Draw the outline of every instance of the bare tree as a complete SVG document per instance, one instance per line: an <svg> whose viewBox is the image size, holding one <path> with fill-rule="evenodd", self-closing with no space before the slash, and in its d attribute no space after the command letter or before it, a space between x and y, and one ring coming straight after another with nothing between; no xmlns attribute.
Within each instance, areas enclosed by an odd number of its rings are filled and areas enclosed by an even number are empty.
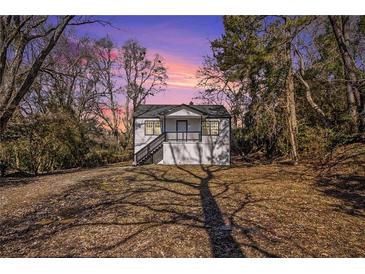
<svg viewBox="0 0 365 274"><path fill-rule="evenodd" d="M228 76L220 69L214 58L210 57L204 57L203 66L198 70L197 75L199 81L197 86L205 89L195 99L203 100L201 101L214 104L223 104L228 106L233 119L233 124L236 128L240 125L243 126L243 121L246 107L251 99L248 93L248 80L230 80Z"/></svg>
<svg viewBox="0 0 365 274"><path fill-rule="evenodd" d="M304 75L305 73L304 60L302 55L296 46L295 49L295 54L298 56L299 66L298 72L294 75L299 79L305 88L306 93L305 94L306 99L311 107L312 107L317 114L318 116L321 120L325 127L329 127L330 124L324 112L313 99L312 94L311 88L307 80L305 80L305 76Z"/></svg>
<svg viewBox="0 0 365 274"><path fill-rule="evenodd" d="M46 16L1 16L0 19L0 114L0 133L4 131L10 119L21 101L29 91L44 63L48 55L57 44L59 39L67 26L72 26L96 22L96 20L85 20L80 17L77 19L72 16L55 17L51 19Z"/></svg>
<svg viewBox="0 0 365 274"><path fill-rule="evenodd" d="M125 107L125 112L123 121L125 129L127 143L128 143L131 135L132 116L135 109L140 105L145 102L149 96L153 96L165 89L167 77L166 70L163 64L162 59L158 54L154 55L152 60L148 59L146 47L141 46L136 40L129 40L123 45L122 50L121 62L126 83L123 90L126 96Z"/></svg>
<svg viewBox="0 0 365 274"><path fill-rule="evenodd" d="M94 49L93 71L94 85L99 98L98 102L96 105L96 113L106 127L110 129L115 139L116 148L119 149L120 145L120 129L122 117L122 107L118 100L117 95L121 93L121 85L117 83L116 77L119 75L118 70L119 66L117 61L117 57L113 43L107 36L95 42Z"/></svg>
<svg viewBox="0 0 365 274"><path fill-rule="evenodd" d="M71 21L74 16L65 16L59 19L56 24L48 24L47 17L21 16L2 16L0 19L0 90L1 94L0 103L0 131L4 131L8 122L22 99L29 90L44 62L47 56L54 47L66 27ZM35 47L38 46L38 53L32 63L28 63L25 57L26 51L31 47Z"/></svg>
<svg viewBox="0 0 365 274"><path fill-rule="evenodd" d="M94 87L94 83L91 76L91 66L93 58L91 45L89 40L85 38L79 39L74 39L68 35L62 35L57 45L47 58L46 63L42 68L28 95L24 99L21 108L25 113L45 112L50 109L54 111L64 110L79 122L93 119L95 115L95 106L98 100L98 95Z"/></svg>

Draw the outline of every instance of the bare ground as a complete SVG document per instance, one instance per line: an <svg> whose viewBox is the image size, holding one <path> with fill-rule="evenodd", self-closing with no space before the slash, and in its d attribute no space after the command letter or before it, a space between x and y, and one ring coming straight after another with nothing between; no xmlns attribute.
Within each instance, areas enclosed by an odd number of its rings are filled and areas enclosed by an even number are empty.
<svg viewBox="0 0 365 274"><path fill-rule="evenodd" d="M362 150L357 154L339 153L336 159L322 166L308 165L289 166L280 164L249 166L240 164L229 167L205 166L161 166L151 165L136 167L120 165L55 175L21 179L1 179L0 184L0 256L5 257L365 257L365 164Z"/></svg>

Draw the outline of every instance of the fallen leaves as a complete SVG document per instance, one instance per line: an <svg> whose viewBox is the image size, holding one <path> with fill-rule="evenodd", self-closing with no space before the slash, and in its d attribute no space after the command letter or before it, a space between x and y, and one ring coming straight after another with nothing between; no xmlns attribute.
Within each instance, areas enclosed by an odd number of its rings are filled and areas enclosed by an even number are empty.
<svg viewBox="0 0 365 274"><path fill-rule="evenodd" d="M327 180L320 181L318 170L309 165L288 166L271 164L272 165L249 166L239 165L230 167L180 166L182 167L152 165L120 169L116 167L80 171L70 174L45 177L40 181L34 180L27 186L12 185L2 190L1 195L16 196L19 188L33 190L26 202L17 204L18 199L5 199L8 205L0 210L1 216L0 255L10 257L191 257L233 256L264 257L364 257L365 235L364 209L362 205L364 194L364 174L358 171L355 176L349 176L348 170L332 169L331 173L326 173ZM65 179L68 185L62 185Z"/></svg>

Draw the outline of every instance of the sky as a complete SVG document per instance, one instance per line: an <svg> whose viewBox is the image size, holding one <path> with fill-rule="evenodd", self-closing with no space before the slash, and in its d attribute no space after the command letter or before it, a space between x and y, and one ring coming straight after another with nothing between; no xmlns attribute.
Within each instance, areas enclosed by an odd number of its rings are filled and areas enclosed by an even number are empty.
<svg viewBox="0 0 365 274"><path fill-rule="evenodd" d="M195 76L197 70L201 64L204 56L210 54L210 41L220 37L223 32L223 22L221 16L98 16L99 19L110 22L112 26L103 26L99 24L85 25L78 27L77 31L79 35L87 35L94 39L98 39L108 35L117 46L121 46L127 39L136 39L146 48L149 54L153 54L158 53L163 57L169 79L168 78L166 90L158 95L148 98L146 103L153 104L172 104L189 103L193 97L198 96L197 80Z"/></svg>

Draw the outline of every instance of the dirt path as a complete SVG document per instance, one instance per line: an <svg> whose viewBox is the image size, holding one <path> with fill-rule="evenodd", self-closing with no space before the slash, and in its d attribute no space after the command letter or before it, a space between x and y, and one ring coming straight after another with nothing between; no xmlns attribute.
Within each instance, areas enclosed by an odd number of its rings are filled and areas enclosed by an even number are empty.
<svg viewBox="0 0 365 274"><path fill-rule="evenodd" d="M27 211L33 210L31 206L54 195L55 193L60 194L71 187L76 185L85 180L90 180L96 176L108 175L120 172L129 167L124 165L120 166L111 165L111 166L82 170L77 170L61 174L40 176L21 179L15 178L10 180L8 179L0 179L0 199L1 215L0 220L4 218L23 214Z"/></svg>

